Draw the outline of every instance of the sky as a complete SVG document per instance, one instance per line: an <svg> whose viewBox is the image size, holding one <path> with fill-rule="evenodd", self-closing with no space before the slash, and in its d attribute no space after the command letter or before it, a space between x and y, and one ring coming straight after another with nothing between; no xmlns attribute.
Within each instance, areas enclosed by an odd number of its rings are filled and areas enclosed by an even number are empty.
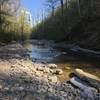
<svg viewBox="0 0 100 100"><path fill-rule="evenodd" d="M22 0L22 4L27 10L31 12L32 16L36 21L37 19L38 21L39 17L41 17L42 13L40 12L44 9L45 1L47 0ZM38 16L38 17L37 18L37 16Z"/></svg>

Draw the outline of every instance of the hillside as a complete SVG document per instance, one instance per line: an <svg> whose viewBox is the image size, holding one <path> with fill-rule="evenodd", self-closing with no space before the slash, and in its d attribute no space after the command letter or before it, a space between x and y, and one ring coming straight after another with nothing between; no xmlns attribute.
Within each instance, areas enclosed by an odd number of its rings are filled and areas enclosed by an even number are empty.
<svg viewBox="0 0 100 100"><path fill-rule="evenodd" d="M37 26L33 28L32 37L32 38L47 39L52 39L58 41L66 41L68 43L76 43L83 46L92 48L96 49L100 49L100 30L100 9L100 1L96 0L92 3L94 4L92 6L91 0L81 0L80 6L77 6L77 0L71 0L67 9L65 4L64 6L63 17L61 13L61 8L59 7L56 11L54 16L50 15L43 21L37 25Z"/></svg>

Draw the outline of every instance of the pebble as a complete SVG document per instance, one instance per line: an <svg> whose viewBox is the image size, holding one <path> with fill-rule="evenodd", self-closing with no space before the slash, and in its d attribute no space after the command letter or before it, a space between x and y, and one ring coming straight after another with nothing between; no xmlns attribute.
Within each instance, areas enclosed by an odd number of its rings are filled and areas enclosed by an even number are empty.
<svg viewBox="0 0 100 100"><path fill-rule="evenodd" d="M18 88L20 91L24 90L24 87L20 87Z"/></svg>
<svg viewBox="0 0 100 100"><path fill-rule="evenodd" d="M57 67L57 65L55 64L48 64L47 66L52 69L58 68Z"/></svg>
<svg viewBox="0 0 100 100"><path fill-rule="evenodd" d="M9 89L10 88L6 87L3 89L8 91Z"/></svg>
<svg viewBox="0 0 100 100"><path fill-rule="evenodd" d="M48 81L53 83L57 83L58 81L58 80L57 76L51 75L49 76L48 77Z"/></svg>
<svg viewBox="0 0 100 100"><path fill-rule="evenodd" d="M14 100L18 100L17 96L15 99L14 97Z"/></svg>
<svg viewBox="0 0 100 100"><path fill-rule="evenodd" d="M50 69L49 68L45 68L44 71L44 73L50 73Z"/></svg>
<svg viewBox="0 0 100 100"><path fill-rule="evenodd" d="M63 74L63 71L60 69L56 69L55 72L55 74L59 75Z"/></svg>
<svg viewBox="0 0 100 100"><path fill-rule="evenodd" d="M72 68L69 67L65 67L66 70L70 70Z"/></svg>

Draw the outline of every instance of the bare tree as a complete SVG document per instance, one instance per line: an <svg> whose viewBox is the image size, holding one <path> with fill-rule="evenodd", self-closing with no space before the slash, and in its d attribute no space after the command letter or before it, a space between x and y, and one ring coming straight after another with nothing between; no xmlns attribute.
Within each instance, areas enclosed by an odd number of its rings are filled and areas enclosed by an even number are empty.
<svg viewBox="0 0 100 100"><path fill-rule="evenodd" d="M9 0L8 5L9 3L10 7L13 11L14 12L18 12L16 11L20 8L21 4L21 1L19 0Z"/></svg>
<svg viewBox="0 0 100 100"><path fill-rule="evenodd" d="M68 4L69 2L68 1L70 0L66 0L65 3L66 4L66 8L68 8Z"/></svg>
<svg viewBox="0 0 100 100"><path fill-rule="evenodd" d="M52 14L52 16L54 16L55 10L56 5L58 0L47 0L47 4L46 4L48 9L51 10Z"/></svg>
<svg viewBox="0 0 100 100"><path fill-rule="evenodd" d="M92 14L94 13L95 5L95 1L93 0L90 1L91 10Z"/></svg>
<svg viewBox="0 0 100 100"><path fill-rule="evenodd" d="M62 0L60 0L62 13L62 17L63 17L64 5L64 1Z"/></svg>
<svg viewBox="0 0 100 100"><path fill-rule="evenodd" d="M0 23L1 25L0 26L2 30L2 26L11 24L14 20L12 19L15 19L16 15L16 13L20 5L20 0L15 0L17 1L13 0L0 0ZM6 16L8 18L9 17L10 21L9 19L9 23L7 19L6 21ZM14 1L15 1L15 2L14 3Z"/></svg>
<svg viewBox="0 0 100 100"><path fill-rule="evenodd" d="M80 4L80 0L77 0L78 7L78 11L80 18L81 16L81 11Z"/></svg>

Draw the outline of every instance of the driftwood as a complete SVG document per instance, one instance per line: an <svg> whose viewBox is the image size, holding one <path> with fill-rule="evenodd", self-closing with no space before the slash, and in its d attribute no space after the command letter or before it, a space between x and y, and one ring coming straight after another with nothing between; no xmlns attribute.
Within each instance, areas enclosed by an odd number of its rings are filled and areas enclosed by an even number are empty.
<svg viewBox="0 0 100 100"><path fill-rule="evenodd" d="M86 54L86 55L98 58L100 57L100 51L97 51L88 49L82 48L78 46L75 46L69 49L72 51L78 53Z"/></svg>
<svg viewBox="0 0 100 100"><path fill-rule="evenodd" d="M78 77L82 80L86 81L92 86L98 89L100 89L100 79L98 77L91 74L83 71L84 70L79 69L75 69L74 74L78 76L76 77Z"/></svg>
<svg viewBox="0 0 100 100"><path fill-rule="evenodd" d="M81 89L79 90L82 90L82 96L83 96L88 99L85 100L95 100L96 93L97 93L96 89L91 87L88 85L83 81L76 77L72 77L74 78L70 79L70 82L77 87Z"/></svg>
<svg viewBox="0 0 100 100"><path fill-rule="evenodd" d="M86 83L77 77L74 77L70 79L70 82L74 85L82 90L93 88L92 89L94 88L91 87Z"/></svg>

